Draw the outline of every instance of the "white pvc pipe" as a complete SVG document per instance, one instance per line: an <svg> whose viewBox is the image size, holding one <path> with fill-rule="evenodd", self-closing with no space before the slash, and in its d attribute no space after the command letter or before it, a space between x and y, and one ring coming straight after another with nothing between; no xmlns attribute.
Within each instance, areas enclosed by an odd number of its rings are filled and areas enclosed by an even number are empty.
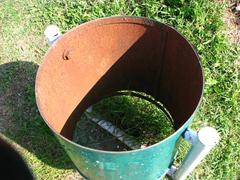
<svg viewBox="0 0 240 180"><path fill-rule="evenodd" d="M61 36L61 33L59 29L56 25L50 25L48 26L47 26L46 30L45 28L44 34L47 40L48 40L48 44L51 45Z"/></svg>
<svg viewBox="0 0 240 180"><path fill-rule="evenodd" d="M184 138L189 141L192 145L191 149L190 149L179 168L176 171L173 175L173 178L177 180L184 180L194 169L205 157L215 145L219 142L220 138L218 133L214 128L210 127L203 127L205 128L201 128L199 132L197 133L191 130L187 130L184 135Z"/></svg>

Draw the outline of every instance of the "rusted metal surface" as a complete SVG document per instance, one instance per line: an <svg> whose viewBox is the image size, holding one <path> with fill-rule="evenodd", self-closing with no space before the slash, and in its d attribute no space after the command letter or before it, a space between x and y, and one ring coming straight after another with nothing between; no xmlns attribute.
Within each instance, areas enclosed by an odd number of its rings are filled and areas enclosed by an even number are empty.
<svg viewBox="0 0 240 180"><path fill-rule="evenodd" d="M183 131L187 128L200 101L202 95L203 83L203 77L200 62L197 54L187 40L171 27L146 18L126 17L114 17L108 18L100 19L83 24L73 29L62 36L49 50L46 54L42 64L39 69L36 80L36 93L37 103L42 116L46 122L55 133L63 145L71 147L72 151L67 151L70 156L81 171L86 175L94 179L96 178L95 172L99 170L105 178L97 178L98 179L106 179L110 172L105 169L104 174L100 167L91 166L91 171L86 169L87 166L81 158L89 158L94 162L97 158L110 159L111 163L120 163L115 166L121 169L121 173L124 168L128 168L122 160L116 161L120 157L125 158L126 163L131 162L133 159L137 161L143 156L149 155L152 165L148 159L142 160L145 165L148 164L148 168L136 165L137 169L142 172L135 176L130 176L133 178L141 177L145 174L146 179L154 179L168 167L174 152L175 143ZM67 139L71 140L74 128L82 113L91 105L105 97L122 90L130 90L143 92L152 96L163 104L171 114L176 132L167 139L146 149L127 154L116 156L103 151L96 151L73 143ZM160 169L158 161L165 161ZM169 153L164 155L162 160L160 156L165 152ZM163 150L163 146L168 147ZM159 172L156 173L159 167Z"/></svg>
<svg viewBox="0 0 240 180"><path fill-rule="evenodd" d="M202 88L202 74L198 58L192 48L183 37L178 34L175 30L165 25L147 21L143 18L107 18L109 19L99 20L84 24L72 30L64 35L47 53L39 70L36 82L36 89L38 105L44 118L53 129L71 139L76 116L79 117L83 111L90 105L96 102L103 97L116 91L129 89L130 90L141 91L151 95L162 102L171 114L174 120L176 130L188 119L195 109L200 99Z"/></svg>

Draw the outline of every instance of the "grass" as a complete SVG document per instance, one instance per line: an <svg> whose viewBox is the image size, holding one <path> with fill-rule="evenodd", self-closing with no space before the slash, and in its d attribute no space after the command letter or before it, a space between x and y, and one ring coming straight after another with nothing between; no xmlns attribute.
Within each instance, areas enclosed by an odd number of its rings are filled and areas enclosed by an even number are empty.
<svg viewBox="0 0 240 180"><path fill-rule="evenodd" d="M117 127L125 131L129 135L134 137L140 144L151 145L161 141L171 135L174 131L173 126L170 119L155 105L146 100L136 97L128 95L122 96L116 96L102 100L93 107L93 111L95 111L106 119L111 122Z"/></svg>
<svg viewBox="0 0 240 180"><path fill-rule="evenodd" d="M106 98L97 103L93 106L93 110L91 113L91 115L108 121L134 138L138 143L142 145L149 146L161 141L169 136L174 132L173 125L171 121L161 109L157 106L153 104L148 101L135 96L128 94L125 95L118 95ZM80 130L76 132L81 132Z"/></svg>
<svg viewBox="0 0 240 180"><path fill-rule="evenodd" d="M80 1L42 0L30 0L26 1L14 0L1 0L0 5L0 94L0 128L1 136L11 143L22 155L31 168L37 179L65 179L78 178L72 164L65 153L42 120L35 105L34 88L34 82L36 71L47 48L42 34L47 24L56 24L65 32L75 26L87 21L101 17L116 15L124 15L145 16L171 25L184 35L196 48L201 58L205 75L205 85L203 102L192 126L197 128L207 124L217 128L221 136L221 142L217 147L192 174L192 179L239 179L240 149L238 145L239 141L240 127L239 123L240 115L239 97L240 87L239 77L240 61L240 48L230 42L223 32L225 27L221 17L227 8L226 3L217 1L197 0L131 0L127 1L119 0ZM187 149L183 147L180 154L180 158Z"/></svg>

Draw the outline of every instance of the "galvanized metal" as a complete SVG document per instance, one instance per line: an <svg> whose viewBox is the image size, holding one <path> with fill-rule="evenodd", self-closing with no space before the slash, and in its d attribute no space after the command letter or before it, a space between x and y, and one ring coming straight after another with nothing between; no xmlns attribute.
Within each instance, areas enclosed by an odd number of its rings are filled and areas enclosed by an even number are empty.
<svg viewBox="0 0 240 180"><path fill-rule="evenodd" d="M130 17L110 17L96 20L83 24L71 30L58 39L48 51L45 56L43 62L38 71L36 82L36 99L41 114L45 121L53 131L80 172L90 180L128 179L151 180L157 179L163 175L170 165L175 154L178 139L190 124L201 99L203 87L203 77L202 70L198 55L188 41L174 29L164 24L146 18ZM171 115L176 132L162 141L147 148L123 152L103 151L85 147L72 142L73 130L82 113L90 106L103 98L124 90L140 91L153 96L156 100L161 102Z"/></svg>
<svg viewBox="0 0 240 180"><path fill-rule="evenodd" d="M141 148L141 144L138 142L132 137L127 134L127 133L120 129L110 122L106 120L97 118L92 116L91 115L91 114L86 113L87 116L90 120L98 125L107 132L111 134L114 137L123 143L131 149L133 149L132 150Z"/></svg>

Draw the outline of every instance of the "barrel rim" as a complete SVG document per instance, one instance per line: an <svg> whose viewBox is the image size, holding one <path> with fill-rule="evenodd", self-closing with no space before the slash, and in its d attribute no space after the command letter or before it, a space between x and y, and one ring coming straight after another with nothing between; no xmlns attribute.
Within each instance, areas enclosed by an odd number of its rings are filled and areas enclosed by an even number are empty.
<svg viewBox="0 0 240 180"><path fill-rule="evenodd" d="M166 26L177 33L179 36L183 38L186 42L192 49L198 61L201 71L202 79L202 83L201 94L197 104L194 110L182 126L169 136L159 142L142 149L139 149L127 151L108 151L95 149L83 146L74 142L74 141L70 140L54 130L49 124L42 112L39 102L39 97L37 92L38 86L39 73L44 63L44 60L42 63L39 68L37 72L35 83L35 89L36 103L38 107L40 113L43 119L53 133L69 143L79 148L90 151L105 154L125 154L134 153L146 150L149 150L158 146L163 143L172 139L175 135L184 130L185 126L192 120L199 107L202 100L205 79L204 78L203 67L200 58L192 44L180 33L174 28L173 27L169 25L150 18L138 16L111 16L109 17L100 18L93 20L89 21L79 25L73 28L64 34L63 36L66 36L73 31L80 27L87 26L94 26L112 24L129 23L134 24L138 24L147 26L151 26L155 25L159 26L163 25ZM46 55L55 47L56 43L54 43L47 51L44 56L43 59L45 59ZM60 36L59 40L62 38Z"/></svg>

